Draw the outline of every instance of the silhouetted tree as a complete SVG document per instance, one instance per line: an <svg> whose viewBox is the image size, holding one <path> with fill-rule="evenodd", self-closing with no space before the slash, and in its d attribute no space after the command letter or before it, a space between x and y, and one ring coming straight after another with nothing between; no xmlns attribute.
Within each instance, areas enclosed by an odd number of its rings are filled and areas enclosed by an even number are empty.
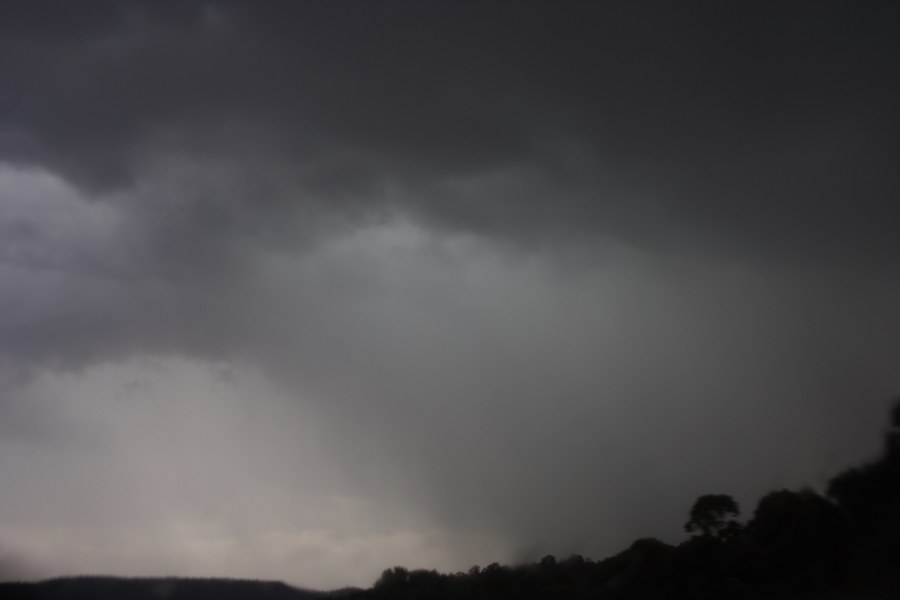
<svg viewBox="0 0 900 600"><path fill-rule="evenodd" d="M400 566L395 567L384 570L374 586L375 593L381 596L400 597L407 595L409 590L410 576L408 569Z"/></svg>
<svg viewBox="0 0 900 600"><path fill-rule="evenodd" d="M766 561L780 579L805 585L833 583L842 575L842 565L846 562L849 533L847 521L837 506L813 491L807 489L799 492L784 490L772 492L761 499L747 528L748 535L755 545L762 550Z"/></svg>
<svg viewBox="0 0 900 600"><path fill-rule="evenodd" d="M703 535L724 538L734 537L740 529L740 523L727 517L738 517L740 513L738 504L730 495L718 494L707 494L699 497L695 502L690 512L688 521L685 525L685 530L689 533L699 532Z"/></svg>
<svg viewBox="0 0 900 600"><path fill-rule="evenodd" d="M892 569L900 558L900 399L894 404L889 417L889 427L885 437L885 448L878 460L847 470L829 481L828 494L840 507L852 527L857 567L877 571Z"/></svg>

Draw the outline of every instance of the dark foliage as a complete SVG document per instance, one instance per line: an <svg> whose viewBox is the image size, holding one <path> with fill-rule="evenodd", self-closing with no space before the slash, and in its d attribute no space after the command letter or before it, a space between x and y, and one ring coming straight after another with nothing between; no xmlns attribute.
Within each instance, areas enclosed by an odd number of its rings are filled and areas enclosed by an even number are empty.
<svg viewBox="0 0 900 600"><path fill-rule="evenodd" d="M675 547L654 539L637 540L627 550L598 562L577 555L560 561L549 555L535 564L506 567L495 564L450 576L428 571L408 571L398 566L385 572L372 589L362 593L377 600L428 598L445 600L468 599L571 599L594 598L655 600L661 599L864 598L900 598L900 523L900 400L892 411L884 452L877 460L839 475L830 482L827 498L810 489L773 491L760 500L748 524L741 525L739 505L731 496L720 494L701 495L691 508L685 528L695 536Z"/></svg>
<svg viewBox="0 0 900 600"><path fill-rule="evenodd" d="M728 517L739 517L740 511L737 503L730 495L711 494L698 497L689 514L689 519L685 526L685 530L690 533L698 532L704 535L725 538L734 537L740 532L740 527L737 521Z"/></svg>
<svg viewBox="0 0 900 600"><path fill-rule="evenodd" d="M846 598L877 599L900 598L900 400L891 413L884 451L876 460L840 474L829 483L827 497L810 490L776 490L761 498L748 524L738 523L739 507L731 495L702 495L691 508L685 529L695 535L676 547L651 538L637 540L625 551L597 562L575 554L561 561L550 555L535 563L515 566L489 565L454 574L442 574L432 570L386 569L371 589L321 593L298 590L279 583L225 580L79 578L53 580L35 584L0 584L0 598L57 600L80 599L224 599L316 600L338 597L356 600L520 600L539 599L682 600L825 599Z"/></svg>

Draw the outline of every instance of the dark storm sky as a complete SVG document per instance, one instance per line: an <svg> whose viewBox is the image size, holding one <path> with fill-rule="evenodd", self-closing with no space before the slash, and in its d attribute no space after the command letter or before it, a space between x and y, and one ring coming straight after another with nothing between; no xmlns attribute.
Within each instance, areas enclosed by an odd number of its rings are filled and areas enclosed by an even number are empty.
<svg viewBox="0 0 900 600"><path fill-rule="evenodd" d="M577 552L600 558L642 535L678 541L688 505L701 492L733 493L749 509L760 494L776 487L820 486L830 474L875 449L884 408L900 387L900 6L890 2L200 2L11 1L0 4L0 481L0 578L81 573L222 575L273 578L318 587L368 583L392 564L445 569Z"/></svg>

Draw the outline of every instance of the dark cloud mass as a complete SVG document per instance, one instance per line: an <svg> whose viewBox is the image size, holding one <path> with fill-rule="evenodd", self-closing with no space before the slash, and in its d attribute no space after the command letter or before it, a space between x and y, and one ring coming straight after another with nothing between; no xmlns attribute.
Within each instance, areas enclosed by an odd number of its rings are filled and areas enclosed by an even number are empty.
<svg viewBox="0 0 900 600"><path fill-rule="evenodd" d="M871 450L884 404L900 387L896 359L900 354L900 176L900 6L890 2L597 2L70 2L12 0L0 4L0 476L21 482L0 511L0 544L49 572L100 570L149 575L159 571L277 577L309 585L365 584L391 562L450 569L549 552L610 553L640 535L677 539L689 503L701 492L732 492L747 502L774 486L819 485L833 470ZM225 460L251 474L245 489L235 493ZM120 489L122 495L97 499L99 489Z"/></svg>
<svg viewBox="0 0 900 600"><path fill-rule="evenodd" d="M321 3L269 3L263 10L243 3L123 3L97 11L18 3L5 7L3 151L12 160L45 164L92 190L128 186L173 153L188 152L239 166L241 178L267 178L274 162L293 174L291 182L268 183L257 195L290 206L314 196L330 210L370 207L389 184L410 189L410 209L442 224L514 235L573 226L654 240L661 226L673 223L715 238L718 244L764 243L781 251L843 255L873 250L896 253L896 180L890 173L898 140L896 7L826 3L820 7L703 3L691 9L650 4L603 3L553 9L534 3L461 4ZM488 198L462 192L459 186L488 176L495 184ZM531 177L524 189L516 185L523 171Z"/></svg>

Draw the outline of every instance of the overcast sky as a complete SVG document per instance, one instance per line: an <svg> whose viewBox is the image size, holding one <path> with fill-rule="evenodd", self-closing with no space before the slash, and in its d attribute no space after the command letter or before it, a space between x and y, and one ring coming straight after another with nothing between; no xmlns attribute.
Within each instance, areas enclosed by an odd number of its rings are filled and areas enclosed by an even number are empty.
<svg viewBox="0 0 900 600"><path fill-rule="evenodd" d="M448 570L576 553L602 559L643 535L677 543L691 502L702 493L733 493L749 513L760 494L779 487L814 486L877 449L885 409L900 387L900 5L892 2L444 2L9 1L0 11L0 579L84 573L272 578L317 588L371 584L384 568L400 565Z"/></svg>

